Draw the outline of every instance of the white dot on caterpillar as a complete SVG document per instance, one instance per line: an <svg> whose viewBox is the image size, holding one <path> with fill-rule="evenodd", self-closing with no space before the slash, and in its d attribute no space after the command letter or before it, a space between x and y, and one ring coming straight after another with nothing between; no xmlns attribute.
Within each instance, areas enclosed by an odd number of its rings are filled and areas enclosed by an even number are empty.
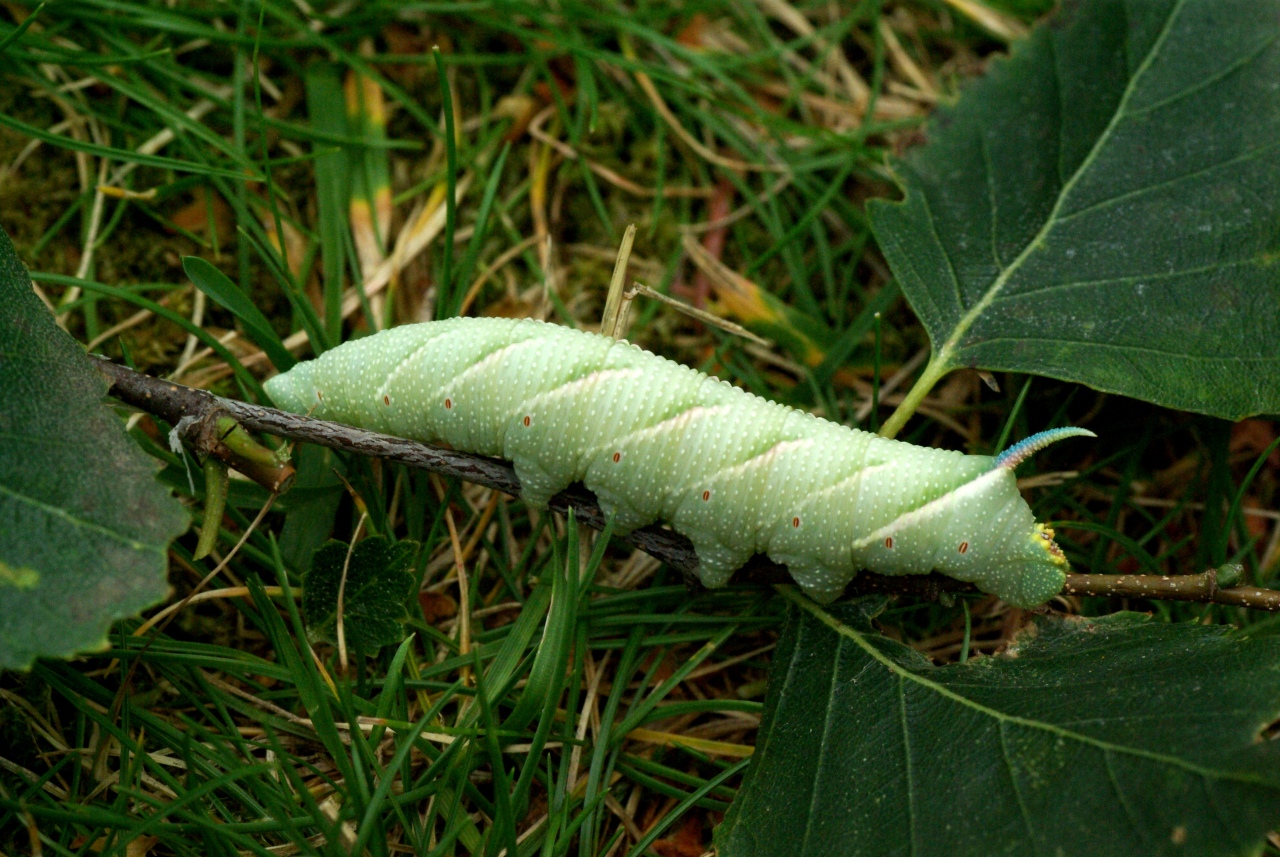
<svg viewBox="0 0 1280 857"><path fill-rule="evenodd" d="M884 539L884 545L886 549L892 549L894 546L894 540L891 536Z"/></svg>
<svg viewBox="0 0 1280 857"><path fill-rule="evenodd" d="M969 546L969 541L962 541L958 547L958 551L960 554L964 554L968 552Z"/></svg>

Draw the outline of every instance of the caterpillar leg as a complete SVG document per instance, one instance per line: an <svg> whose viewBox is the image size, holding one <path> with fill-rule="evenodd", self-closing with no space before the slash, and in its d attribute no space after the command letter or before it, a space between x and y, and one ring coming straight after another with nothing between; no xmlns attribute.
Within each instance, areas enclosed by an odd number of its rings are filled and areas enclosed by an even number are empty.
<svg viewBox="0 0 1280 857"><path fill-rule="evenodd" d="M554 495L567 487L562 478L550 473L535 460L524 458L512 462L522 488L521 497L527 504L544 509Z"/></svg>
<svg viewBox="0 0 1280 857"><path fill-rule="evenodd" d="M734 572L750 558L751 554L745 554L741 551L728 547L713 539L694 539L693 543L699 562L696 572L702 583L709 588L720 588L727 585Z"/></svg>
<svg viewBox="0 0 1280 857"><path fill-rule="evenodd" d="M829 568L804 557L781 557L770 553L771 558L786 565L790 573L805 594L814 601L824 604L832 601L842 594L848 583L855 574L849 571L842 571Z"/></svg>
<svg viewBox="0 0 1280 857"><path fill-rule="evenodd" d="M656 518L653 514L645 510L638 509L624 498L610 491L597 491L597 499L602 511L607 518L612 518L614 522L614 534L624 535L638 528L654 522Z"/></svg>

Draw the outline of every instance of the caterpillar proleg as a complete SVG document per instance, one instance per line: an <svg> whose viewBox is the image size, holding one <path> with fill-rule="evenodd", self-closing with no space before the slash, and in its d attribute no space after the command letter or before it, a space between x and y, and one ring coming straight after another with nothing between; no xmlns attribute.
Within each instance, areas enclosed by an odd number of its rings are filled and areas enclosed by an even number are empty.
<svg viewBox="0 0 1280 857"><path fill-rule="evenodd" d="M621 532L663 520L692 541L700 560L698 575L708 587L721 587L748 558L760 552L785 565L807 595L823 603L836 597L861 568L887 575L923 574L935 569L1024 608L1042 603L1062 589L1067 563L1050 530L1037 522L1017 489L1012 468L1041 446L1067 436L1092 434L1082 429L1059 429L1029 438L997 458L920 447L839 425L757 396L625 342L532 320L460 318L398 327L335 348L268 381L265 387L280 408L420 441L445 441L456 449L512 460L527 501L539 507L576 480L585 483Z"/></svg>

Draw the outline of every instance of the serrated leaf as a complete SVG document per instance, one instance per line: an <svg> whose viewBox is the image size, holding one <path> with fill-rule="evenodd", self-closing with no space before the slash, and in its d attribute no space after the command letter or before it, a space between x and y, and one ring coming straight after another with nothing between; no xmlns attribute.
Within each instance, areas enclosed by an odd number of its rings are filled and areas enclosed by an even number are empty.
<svg viewBox="0 0 1280 857"><path fill-rule="evenodd" d="M121 421L101 403L109 385L77 343L59 328L33 292L29 277L5 233L0 229L0 668L26 668L39 656L63 657L105 647L108 624L161 601L167 593L167 543L188 528L188 514L154 478L159 467L126 436Z"/></svg>
<svg viewBox="0 0 1280 857"><path fill-rule="evenodd" d="M348 647L371 654L386 645L398 642L405 638L404 624L410 618L406 606L415 584L414 561L419 544L408 540L393 543L381 536L373 536L358 543L348 558L349 544L331 540L315 551L311 569L304 577L302 606L309 636L335 643L339 591L342 590L342 611L344 636ZM346 565L345 584L342 578Z"/></svg>
<svg viewBox="0 0 1280 857"><path fill-rule="evenodd" d="M900 204L874 200L868 207L875 235L935 346L925 386L953 368L964 366L1050 375L1172 407L1234 419L1280 409L1280 156L1280 4L1273 0L1154 0L1139 3L1089 0L1069 4L967 89L953 107L939 109L928 128L928 144L910 154L898 169L906 197Z"/></svg>
<svg viewBox="0 0 1280 857"><path fill-rule="evenodd" d="M1041 618L1007 655L936 668L915 650L873 632L869 623L883 602L875 598L824 609L793 593L794 606L774 658L760 737L746 781L716 838L721 857L768 857L908 855L946 857L1049 854L1065 857L1247 854L1259 848L1265 833L1280 823L1280 743L1260 737L1280 712L1280 637L1247 638L1220 626L1174 625L1127 613L1101 619Z"/></svg>

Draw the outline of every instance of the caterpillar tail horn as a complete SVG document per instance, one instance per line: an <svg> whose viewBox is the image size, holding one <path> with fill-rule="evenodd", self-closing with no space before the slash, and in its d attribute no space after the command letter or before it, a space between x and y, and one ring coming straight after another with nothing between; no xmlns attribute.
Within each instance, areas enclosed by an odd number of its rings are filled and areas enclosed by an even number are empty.
<svg viewBox="0 0 1280 857"><path fill-rule="evenodd" d="M1030 436L1005 450L996 457L993 467L1001 467L1013 470L1025 460L1046 447L1061 440L1072 437L1096 437L1095 433L1079 427L1061 427L1040 432Z"/></svg>

